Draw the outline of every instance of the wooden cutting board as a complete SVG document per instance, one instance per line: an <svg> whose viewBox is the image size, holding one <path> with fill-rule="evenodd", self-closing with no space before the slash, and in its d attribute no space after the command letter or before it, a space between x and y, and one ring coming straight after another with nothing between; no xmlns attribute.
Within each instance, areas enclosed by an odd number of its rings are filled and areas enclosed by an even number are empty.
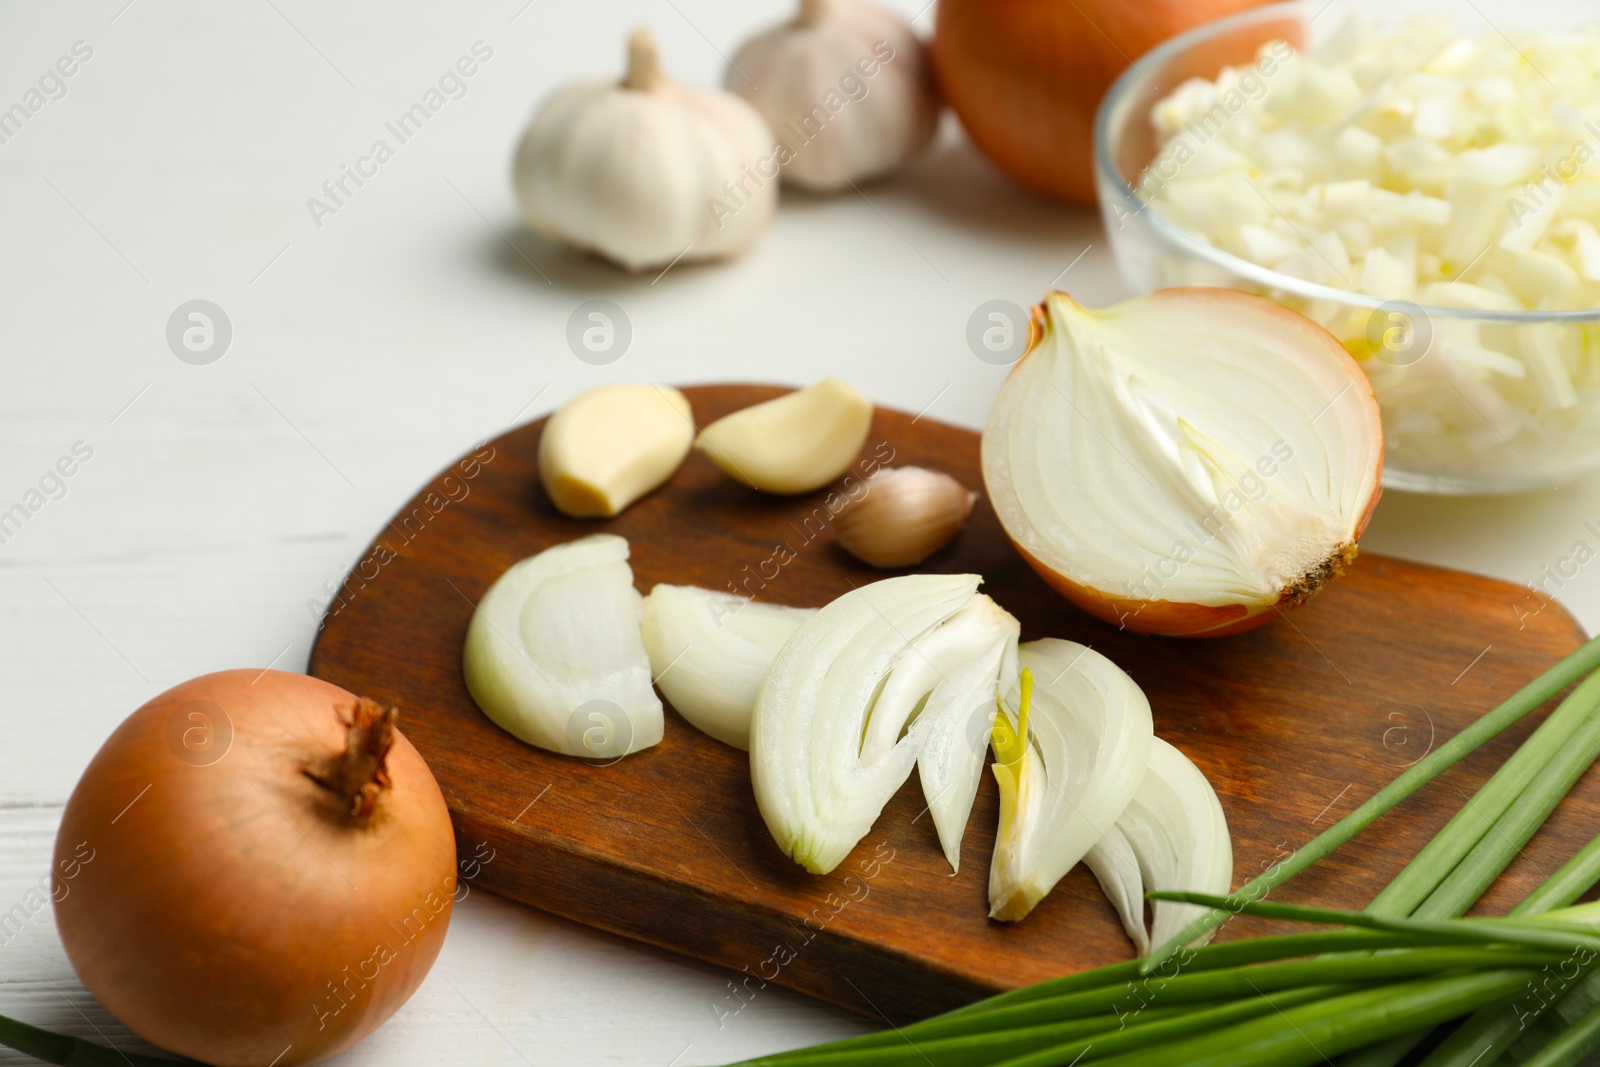
<svg viewBox="0 0 1600 1067"><path fill-rule="evenodd" d="M539 751L497 729L476 709L461 680L460 651L474 603L506 567L551 545L604 529L629 538L637 588L666 582L748 590L764 600L815 606L882 575L846 556L813 518L825 494L780 499L741 488L696 452L667 486L612 521L574 521L557 514L539 487L536 458L542 419L494 440L432 482L379 533L328 611L311 659L311 674L401 708L401 727L434 769L455 820L464 879L543 910L731 968L728 993L711 1011L729 1017L770 981L870 1014L902 1020L949 1008L994 991L1131 956L1131 947L1091 875L1080 866L1023 922L1003 925L987 919L986 880L998 808L993 779L986 775L968 827L959 877L945 865L914 774L852 856L830 876L809 876L773 845L752 799L745 754L702 735L669 710L664 743L607 767ZM923 569L984 574L984 589L1022 621L1024 639L1058 635L1091 645L1125 668L1149 694L1157 731L1189 755L1217 787L1235 839L1237 884L1330 826L1417 758L1581 642L1584 633L1565 610L1502 582L1368 554L1306 607L1249 634L1212 641L1181 641L1124 634L1081 613L1049 590L1013 552L986 500L979 503L968 529ZM1275 898L1362 907L1532 728L1532 719L1444 776L1352 843L1278 892ZM880 408L864 454L947 470L971 488L981 487L976 433ZM1600 828L1600 777L1593 770L1486 898L1485 909L1505 909ZM746 384L686 388L699 425L782 391ZM1262 929L1239 919L1222 936Z"/></svg>

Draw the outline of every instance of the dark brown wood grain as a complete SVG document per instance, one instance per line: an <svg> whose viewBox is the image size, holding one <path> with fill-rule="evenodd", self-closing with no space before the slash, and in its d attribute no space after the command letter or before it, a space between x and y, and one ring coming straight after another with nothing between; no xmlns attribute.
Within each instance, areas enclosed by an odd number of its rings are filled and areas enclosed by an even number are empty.
<svg viewBox="0 0 1600 1067"><path fill-rule="evenodd" d="M1131 956L1131 948L1092 877L1080 866L1024 922L1003 925L987 919L986 878L998 807L987 774L968 827L960 876L950 876L913 775L853 855L831 876L806 875L774 846L753 803L745 755L700 734L669 710L664 743L608 767L538 751L497 729L474 707L460 676L460 650L474 603L507 566L550 546L603 528L629 538L637 588L668 582L747 591L767 601L816 606L881 575L843 554L814 515L825 494L779 499L737 486L695 453L667 486L609 522L577 521L558 515L538 487L536 456L542 421L513 430L431 483L381 532L327 615L311 660L312 674L401 708L403 730L432 766L451 808L463 858L487 856L473 883L580 922L731 967L733 988L713 1012L733 1013L766 979L872 1015L915 1018L990 992ZM1022 621L1024 639L1057 635L1090 644L1124 667L1149 693L1158 733L1189 754L1217 787L1233 832L1240 883L1325 829L1411 763L1583 640L1576 621L1554 604L1532 615L1524 590L1480 577L1368 555L1305 607L1244 636L1197 642L1135 637L1087 617L1049 590L1013 552L985 500L960 538L922 569L984 574L985 589ZM1351 844L1278 891L1276 898L1362 907L1542 717L1542 712L1445 775ZM980 488L977 434L880 408L864 453L947 470L972 488ZM1502 910L1600 829L1600 778L1592 771L1481 905ZM700 425L781 390L731 385L685 389ZM1222 931L1225 938L1262 928L1242 919Z"/></svg>

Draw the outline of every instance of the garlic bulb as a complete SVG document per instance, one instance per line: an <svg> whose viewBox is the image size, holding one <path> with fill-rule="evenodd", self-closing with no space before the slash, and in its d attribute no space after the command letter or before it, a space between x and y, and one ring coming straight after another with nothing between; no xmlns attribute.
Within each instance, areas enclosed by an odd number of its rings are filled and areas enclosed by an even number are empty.
<svg viewBox="0 0 1600 1067"><path fill-rule="evenodd" d="M463 674L469 693L488 718L524 742L558 753L595 758L617 758L657 744L663 737L663 708L651 685L650 663L639 634L643 600L633 587L628 541L612 534L598 534L552 547L509 568L480 600L469 625L463 656Z"/></svg>
<svg viewBox="0 0 1600 1067"><path fill-rule="evenodd" d="M658 689L680 715L699 730L731 746L748 751L751 715L763 681L783 646L817 610L757 602L738 596L697 587L657 584L643 602L642 635Z"/></svg>
<svg viewBox="0 0 1600 1067"><path fill-rule="evenodd" d="M964 525L978 497L946 473L915 467L877 469L865 482L865 493L849 502L834 519L835 536L840 545L862 561L882 569L917 565L948 543Z"/></svg>
<svg viewBox="0 0 1600 1067"><path fill-rule="evenodd" d="M762 32L742 46L731 61L725 84L755 105L777 133L782 178L802 188L822 193L897 170L929 144L937 129L940 105L927 52L908 20L868 0L801 0L797 19Z"/></svg>
<svg viewBox="0 0 1600 1067"><path fill-rule="evenodd" d="M761 161L772 153L773 136L764 119L747 103L733 94L678 85L661 73L654 38L642 28L630 38L629 69L623 82L584 81L561 88L543 102L528 126L515 156L512 185L530 227L551 240L595 252L634 271L656 268L678 261L721 258L743 251L769 225L777 203L777 181L761 176Z"/></svg>
<svg viewBox="0 0 1600 1067"><path fill-rule="evenodd" d="M1150 703L1136 683L1106 657L1074 642L1048 638L1019 646L1021 668L1015 722L1007 713L996 717L994 773L1000 792L1000 818L989 879L990 916L1003 921L1021 920L1121 817L1144 778L1154 740Z"/></svg>
<svg viewBox="0 0 1600 1067"><path fill-rule="evenodd" d="M540 437L538 457L541 483L557 508L570 517L612 517L669 479L687 455L694 435L693 415L688 401L678 389L646 384L624 383L598 387L573 397L550 417Z"/></svg>
<svg viewBox="0 0 1600 1067"><path fill-rule="evenodd" d="M740 410L718 420L702 430L693 444L730 476L756 489L779 494L798 494L818 489L846 472L857 457L871 428L873 404L842 380L829 377L812 386Z"/></svg>

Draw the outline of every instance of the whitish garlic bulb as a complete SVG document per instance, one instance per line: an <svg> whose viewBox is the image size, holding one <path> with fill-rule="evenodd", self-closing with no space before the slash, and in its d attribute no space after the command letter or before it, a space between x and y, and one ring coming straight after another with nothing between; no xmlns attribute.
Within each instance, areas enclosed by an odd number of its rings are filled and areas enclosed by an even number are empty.
<svg viewBox="0 0 1600 1067"><path fill-rule="evenodd" d="M966 523L977 497L947 473L915 467L878 469L864 483L865 493L845 506L834 521L836 539L843 548L866 563L883 568L909 567L923 561L948 543Z"/></svg>
<svg viewBox="0 0 1600 1067"><path fill-rule="evenodd" d="M868 0L801 0L797 17L792 22L766 30L747 42L732 59L725 83L760 109L777 136L782 177L800 187L817 192L834 191L896 170L922 150L936 133L940 105L926 49L906 19Z"/></svg>
<svg viewBox="0 0 1600 1067"><path fill-rule="evenodd" d="M630 37L629 68L623 82L585 81L562 87L540 105L523 137L514 160L513 187L531 228L550 239L597 253L635 271L658 268L675 262L721 258L742 252L769 225L777 203L777 181L761 175L759 163L772 155L774 138L761 114L736 95L675 84L661 72L654 37L642 28Z"/></svg>

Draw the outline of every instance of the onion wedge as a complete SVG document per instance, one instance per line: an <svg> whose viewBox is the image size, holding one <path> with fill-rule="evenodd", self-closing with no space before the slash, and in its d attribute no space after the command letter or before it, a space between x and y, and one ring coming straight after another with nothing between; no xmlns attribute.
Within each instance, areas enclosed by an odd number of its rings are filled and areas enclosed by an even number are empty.
<svg viewBox="0 0 1600 1067"><path fill-rule="evenodd" d="M663 708L651 685L650 663L639 634L643 600L633 587L627 540L612 534L598 534L553 547L511 566L491 587L479 603L469 624L463 657L464 678L470 694L489 719L523 741L557 753L592 758L620 757L660 743L663 735Z"/></svg>
<svg viewBox="0 0 1600 1067"><path fill-rule="evenodd" d="M1117 912L1126 933L1140 956L1148 955L1151 943L1145 920L1144 884L1139 859L1119 823L1086 853L1084 861L1094 874L1106 896Z"/></svg>
<svg viewBox="0 0 1600 1067"><path fill-rule="evenodd" d="M780 652L758 696L751 726L751 773L758 806L778 846L808 870L825 874L837 866L871 827L887 801L906 780L940 721L947 716L970 716L970 699L986 686L997 689L998 677L962 671L975 659L993 657L996 673L1007 658L1004 647L1016 621L976 593L977 575L909 575L881 581L853 590L823 608L799 629ZM960 808L961 772L943 761L958 761L962 747L950 744L937 757L951 796L937 798L946 827Z"/></svg>
<svg viewBox="0 0 1600 1067"><path fill-rule="evenodd" d="M762 683L783 646L817 610L756 602L738 596L698 587L657 584L643 602L642 635L658 689L677 712L693 726L716 739L741 750L748 750L751 715Z"/></svg>
<svg viewBox="0 0 1600 1067"><path fill-rule="evenodd" d="M1224 895L1231 889L1234 855L1225 817L1216 793L1201 771L1175 747L1157 737L1151 748L1149 764L1141 782L1114 828L1084 858L1112 901L1140 955L1146 955L1152 943L1163 944L1205 909L1193 905L1164 901L1153 903L1153 930L1146 934L1143 892L1150 890L1183 890Z"/></svg>
<svg viewBox="0 0 1600 1067"><path fill-rule="evenodd" d="M1053 587L1092 615L1133 631L1183 636L1217 636L1250 628L1307 599L1350 562L1381 491L1383 440L1375 395L1362 370L1331 334L1302 316L1263 298L1223 289L1173 289L1098 310L1085 309L1063 293L1050 293L1034 314L1033 345L1001 388L982 438L985 485L1007 534L1025 558Z"/></svg>
<svg viewBox="0 0 1600 1067"><path fill-rule="evenodd" d="M959 872L960 846L980 781L1003 678L1008 686L1017 675L1018 621L986 595L979 594L941 625L914 641L900 656L874 706L862 747L862 759L870 762L883 757L896 740L894 724L913 717L910 734L918 750L917 767L928 809L952 872Z"/></svg>
<svg viewBox="0 0 1600 1067"><path fill-rule="evenodd" d="M1000 819L989 882L990 916L1003 921L1021 920L1116 824L1142 780L1150 755L1154 732L1148 700L1133 680L1104 656L1074 642L1048 638L1019 646L1021 673L1015 701L1018 711L1015 720L1003 708L996 720L994 773L1000 789Z"/></svg>

